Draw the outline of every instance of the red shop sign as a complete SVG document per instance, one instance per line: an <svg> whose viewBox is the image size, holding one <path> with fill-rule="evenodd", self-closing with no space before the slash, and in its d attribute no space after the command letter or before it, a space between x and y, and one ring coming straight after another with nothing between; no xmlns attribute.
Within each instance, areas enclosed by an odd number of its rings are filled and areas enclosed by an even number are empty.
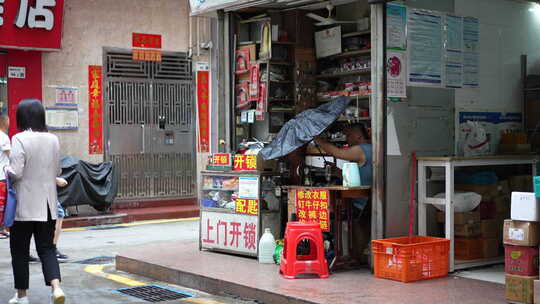
<svg viewBox="0 0 540 304"><path fill-rule="evenodd" d="M132 36L132 47L137 48L146 48L161 49L162 45L162 36L160 35L153 34L133 33Z"/></svg>
<svg viewBox="0 0 540 304"><path fill-rule="evenodd" d="M0 0L0 47L45 50L56 50L61 49L62 25L64 0Z"/></svg>
<svg viewBox="0 0 540 304"><path fill-rule="evenodd" d="M329 203L330 199L328 190L321 189L311 190L296 190L296 212L299 221L305 223L319 223L322 231L327 232L329 231Z"/></svg>
<svg viewBox="0 0 540 304"><path fill-rule="evenodd" d="M234 170L237 171L256 171L257 169L257 156L255 155L250 155L236 154L234 158Z"/></svg>

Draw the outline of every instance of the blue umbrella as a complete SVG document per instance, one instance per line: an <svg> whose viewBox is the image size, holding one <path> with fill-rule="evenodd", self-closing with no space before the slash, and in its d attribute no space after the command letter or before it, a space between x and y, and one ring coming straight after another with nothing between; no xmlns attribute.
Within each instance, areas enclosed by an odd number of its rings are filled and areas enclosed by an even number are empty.
<svg viewBox="0 0 540 304"><path fill-rule="evenodd" d="M281 129L274 140L267 146L258 153L265 159L268 160L278 158L286 155L290 153L313 140L313 138L319 135L335 122L345 110L350 103L350 99L346 97L340 97L333 101L324 104L314 109L309 109L300 113L294 118L288 121Z"/></svg>

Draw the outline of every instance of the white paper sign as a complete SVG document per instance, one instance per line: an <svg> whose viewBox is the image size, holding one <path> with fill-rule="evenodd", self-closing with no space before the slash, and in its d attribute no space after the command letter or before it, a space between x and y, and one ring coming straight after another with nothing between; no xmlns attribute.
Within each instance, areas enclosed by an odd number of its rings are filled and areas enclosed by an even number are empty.
<svg viewBox="0 0 540 304"><path fill-rule="evenodd" d="M406 68L406 57L405 52L399 51L387 51L387 96L389 97L406 98L407 75Z"/></svg>
<svg viewBox="0 0 540 304"><path fill-rule="evenodd" d="M72 109L58 108L46 108L46 124L49 129L64 130L73 130L78 129L79 125L79 120L78 111L76 108Z"/></svg>
<svg viewBox="0 0 540 304"><path fill-rule="evenodd" d="M509 239L514 240L520 241L524 241L525 239L525 234L523 229L514 228L510 228L509 231Z"/></svg>
<svg viewBox="0 0 540 304"><path fill-rule="evenodd" d="M342 53L341 40L341 26L332 28L323 30L315 33L316 57L321 58Z"/></svg>
<svg viewBox="0 0 540 304"><path fill-rule="evenodd" d="M391 4L387 4L387 48L391 49L406 50L406 31L407 15L407 11L406 7Z"/></svg>
<svg viewBox="0 0 540 304"><path fill-rule="evenodd" d="M248 199L259 199L259 178L257 177L239 177L239 185L238 196L239 198Z"/></svg>
<svg viewBox="0 0 540 304"><path fill-rule="evenodd" d="M56 101L56 105L76 106L78 102L78 90L75 88L56 88L55 91Z"/></svg>
<svg viewBox="0 0 540 304"><path fill-rule="evenodd" d="M17 67L12 66L8 67L8 78L25 79L26 77L26 68L24 67Z"/></svg>
<svg viewBox="0 0 540 304"><path fill-rule="evenodd" d="M219 249L253 255L257 255L258 235L258 216L229 213L212 212L203 210L201 211L200 240L203 248L214 249Z"/></svg>

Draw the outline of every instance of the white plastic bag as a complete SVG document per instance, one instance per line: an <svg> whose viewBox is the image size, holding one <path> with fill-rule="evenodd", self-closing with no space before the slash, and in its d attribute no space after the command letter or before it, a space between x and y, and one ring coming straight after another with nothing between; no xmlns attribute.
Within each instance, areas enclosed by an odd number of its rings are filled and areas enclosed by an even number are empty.
<svg viewBox="0 0 540 304"><path fill-rule="evenodd" d="M481 195L474 192L462 192L456 191L454 194L454 212L467 212L471 211L477 207L480 203L482 199ZM435 207L441 211L445 211L445 205L435 205ZM435 198L439 198L445 199L445 193L440 193L436 195L435 194Z"/></svg>

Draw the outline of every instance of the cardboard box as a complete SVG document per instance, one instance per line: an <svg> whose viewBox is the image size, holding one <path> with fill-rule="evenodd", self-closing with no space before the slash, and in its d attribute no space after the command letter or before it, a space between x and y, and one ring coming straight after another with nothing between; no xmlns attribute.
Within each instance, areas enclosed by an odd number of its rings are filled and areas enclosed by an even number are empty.
<svg viewBox="0 0 540 304"><path fill-rule="evenodd" d="M460 237L471 237L480 236L481 234L481 224L479 223L474 223L472 224L454 225L454 232L455 236Z"/></svg>
<svg viewBox="0 0 540 304"><path fill-rule="evenodd" d="M533 303L534 285L534 280L538 280L538 276L533 277L519 276L507 274L505 278L506 286L506 300L511 302L515 302L531 304Z"/></svg>
<svg viewBox="0 0 540 304"><path fill-rule="evenodd" d="M530 175L522 175L520 176L514 176L510 177L508 181L509 181L510 189L511 191L524 192L529 192L533 191L532 180L532 176Z"/></svg>
<svg viewBox="0 0 540 304"><path fill-rule="evenodd" d="M456 237L454 241L455 253L455 260L475 260L483 258L483 243L481 239L477 238L458 238Z"/></svg>
<svg viewBox="0 0 540 304"><path fill-rule="evenodd" d="M502 225L498 227L498 223L496 219L489 219L485 220L482 220L480 226L480 233L482 238L486 238L488 239L492 238L496 238L501 234L497 232L500 231L502 232Z"/></svg>
<svg viewBox="0 0 540 304"><path fill-rule="evenodd" d="M496 238L483 238L482 241L483 258L494 258L499 256L501 240L500 240Z"/></svg>
<svg viewBox="0 0 540 304"><path fill-rule="evenodd" d="M498 190L499 194L505 195L511 193L509 181L508 180L498 181Z"/></svg>
<svg viewBox="0 0 540 304"><path fill-rule="evenodd" d="M512 192L511 207L511 219L521 221L540 221L540 200L537 199L534 192Z"/></svg>
<svg viewBox="0 0 540 304"><path fill-rule="evenodd" d="M503 238L504 244L511 245L532 247L540 245L540 223L536 222L526 222L522 221L504 220L504 230Z"/></svg>
<svg viewBox="0 0 540 304"><path fill-rule="evenodd" d="M539 272L539 251L538 247L527 247L521 246L505 245L505 273L510 274L524 276L538 276Z"/></svg>
<svg viewBox="0 0 540 304"><path fill-rule="evenodd" d="M454 213L454 225L458 225L469 224L477 223L481 221L480 214L479 212L475 211L473 212ZM445 213L443 212L438 212L437 215L437 219L439 223L444 223L445 221Z"/></svg>
<svg viewBox="0 0 540 304"><path fill-rule="evenodd" d="M494 199L494 200L496 211L499 214L503 214L510 213L511 200L510 198L509 200L507 196L499 196Z"/></svg>
<svg viewBox="0 0 540 304"><path fill-rule="evenodd" d="M498 196L498 184L486 185L461 185L457 184L459 185L455 185L455 191L459 191L474 192L481 195L482 197L482 201L490 201L494 198Z"/></svg>
<svg viewBox="0 0 540 304"><path fill-rule="evenodd" d="M534 280L534 304L540 304L540 280Z"/></svg>

